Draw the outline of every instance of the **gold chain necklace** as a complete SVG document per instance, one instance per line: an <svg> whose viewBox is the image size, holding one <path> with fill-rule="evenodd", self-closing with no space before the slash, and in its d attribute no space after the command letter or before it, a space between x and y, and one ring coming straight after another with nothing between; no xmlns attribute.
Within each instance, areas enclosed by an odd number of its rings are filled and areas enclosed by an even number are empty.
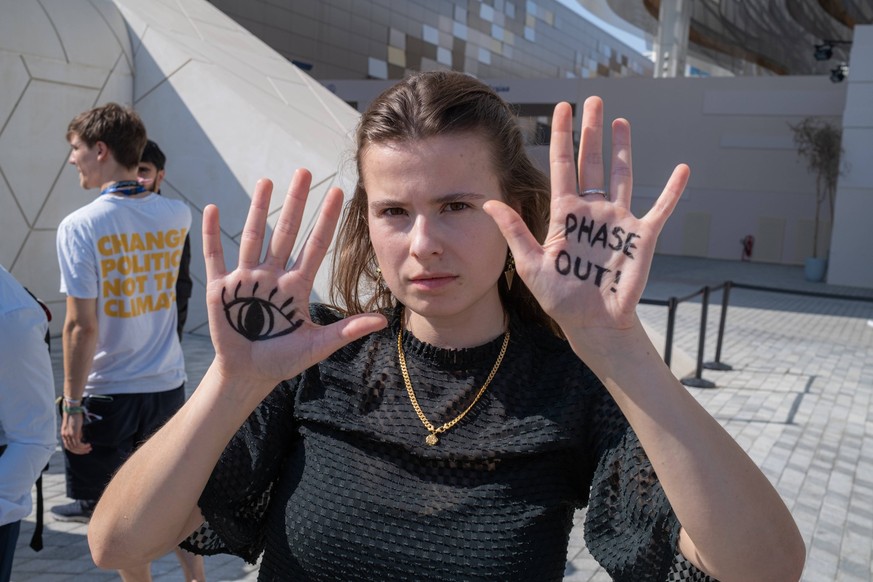
<svg viewBox="0 0 873 582"><path fill-rule="evenodd" d="M398 333L397 343L400 366L406 389L413 407L418 417L429 433L425 440L426 444L430 446L436 445L439 440L437 435L450 429L462 419L480 399L494 377L501 364L509 343L510 333L507 328L501 349L493 368L471 404L455 418L438 427L434 427L424 414L417 400L410 380L402 345L402 324Z"/></svg>

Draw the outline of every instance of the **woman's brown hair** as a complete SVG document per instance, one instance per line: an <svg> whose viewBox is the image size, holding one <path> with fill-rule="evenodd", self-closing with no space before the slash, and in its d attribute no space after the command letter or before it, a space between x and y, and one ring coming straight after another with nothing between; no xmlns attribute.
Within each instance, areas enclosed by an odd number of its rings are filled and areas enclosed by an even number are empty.
<svg viewBox="0 0 873 582"><path fill-rule="evenodd" d="M439 71L416 74L392 86L377 97L363 114L357 128L355 159L358 177L354 193L345 210L336 242L331 283L331 301L348 315L393 308L397 301L382 284L369 235L367 194L363 185L362 158L371 144L398 143L473 131L490 142L494 167L507 203L518 211L537 240L543 242L547 232L550 195L548 178L528 158L514 111L488 85L463 73ZM509 291L502 276L498 284L501 298L506 308L523 319L556 328L518 276Z"/></svg>

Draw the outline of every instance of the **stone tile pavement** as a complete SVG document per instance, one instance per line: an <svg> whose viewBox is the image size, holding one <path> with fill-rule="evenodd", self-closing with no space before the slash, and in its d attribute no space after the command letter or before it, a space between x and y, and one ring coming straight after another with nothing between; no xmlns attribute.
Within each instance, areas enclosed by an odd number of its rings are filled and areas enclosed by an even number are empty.
<svg viewBox="0 0 873 582"><path fill-rule="evenodd" d="M856 300L834 299L734 288L730 292L720 361L733 367L728 371L702 370L701 377L717 385L710 389L688 387L701 403L732 434L775 485L797 521L807 545L808 558L802 581L873 581L873 408L873 327L867 324L873 317L873 291L805 282L800 267L657 256L644 297L661 300L692 295L706 285L716 287L728 280L749 285L850 296ZM681 303L676 312L674 348L697 358L701 305L699 299ZM585 550L579 526L571 535L565 582L609 581ZM710 296L703 362L714 361L722 294L721 290ZM648 325L663 331L666 327L667 307L640 305L640 315Z"/></svg>
<svg viewBox="0 0 873 582"><path fill-rule="evenodd" d="M44 475L44 549L37 554L29 546L34 527L34 515L23 521L14 559L11 582L59 582L74 580L101 582L121 580L116 572L99 569L91 559L86 537L87 524L56 522L49 511L50 507L71 501L66 497L63 456L59 446L50 460L50 468ZM182 343L185 354L188 379L185 390L190 394L199 382L211 361L214 353L208 337L187 334ZM234 556L219 555L204 558L208 582L228 581L247 582L257 580L257 568ZM175 554L171 553L152 563L152 574L154 582L170 582L185 581ZM62 352L60 338L52 338L52 354L56 391L62 394Z"/></svg>
<svg viewBox="0 0 873 582"><path fill-rule="evenodd" d="M774 483L799 524L808 548L804 582L844 581L859 582L873 579L873 371L873 291L804 282L801 267L660 256L655 259L645 298L659 300L692 295L706 285L714 288L726 281L784 289L853 296L854 300L826 298L737 288L731 289L720 361L731 366L727 372L702 368L701 377L715 384L714 388L688 388L740 443ZM117 574L98 569L90 559L86 538L86 525L55 522L46 509L45 549L37 554L27 546L33 529L33 515L23 523L11 579L16 582L43 582L71 580L118 580ZM680 303L676 311L673 351L695 360L697 356L701 309L700 297ZM571 533L565 582L597 582L610 580L585 551L580 525ZM257 569L230 556L206 557L208 581L255 581ZM196 385L213 357L209 338L187 334L183 342L191 390ZM62 458L58 450L45 477L46 507L66 502ZM718 289L710 298L702 361L714 361L722 294ZM641 304L639 313L648 327L664 335L667 321L667 307ZM183 580L173 554L152 563L155 581ZM60 390L60 341L53 344L57 385Z"/></svg>

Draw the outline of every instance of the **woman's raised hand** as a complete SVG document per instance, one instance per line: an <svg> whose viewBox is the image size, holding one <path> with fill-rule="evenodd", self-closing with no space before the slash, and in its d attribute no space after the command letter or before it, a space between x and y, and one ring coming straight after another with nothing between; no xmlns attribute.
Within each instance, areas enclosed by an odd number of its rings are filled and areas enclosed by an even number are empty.
<svg viewBox="0 0 873 582"><path fill-rule="evenodd" d="M315 225L298 257L289 268L290 254L298 236L312 175L302 168L295 173L265 253L262 258L272 183L266 179L258 180L241 237L238 267L230 272L226 268L220 237L218 209L212 205L205 207L203 221L203 245L207 278L207 303L210 331L216 354L215 364L223 376L261 387L258 402L280 381L294 376L323 359L342 346L386 325L385 317L374 314L353 316L324 327L311 323L309 312L309 299L316 273L328 250L341 210L343 198L340 189L332 188L326 195Z"/></svg>
<svg viewBox="0 0 873 582"><path fill-rule="evenodd" d="M559 103L554 110L550 151L551 189L551 215L548 235L543 245L538 244L519 216L506 205L489 203L489 210L503 232L514 255L518 272L544 309L565 331L596 328L618 330L631 328L635 320L635 309L645 287L657 238L685 188L690 172L684 163L676 167L652 209L642 218L635 217L630 210L633 184L630 127L625 119L616 119L612 125L613 143L609 184L605 180L603 158L603 103L598 97L590 97L584 104L578 165L578 180L573 151L571 107L566 103Z"/></svg>

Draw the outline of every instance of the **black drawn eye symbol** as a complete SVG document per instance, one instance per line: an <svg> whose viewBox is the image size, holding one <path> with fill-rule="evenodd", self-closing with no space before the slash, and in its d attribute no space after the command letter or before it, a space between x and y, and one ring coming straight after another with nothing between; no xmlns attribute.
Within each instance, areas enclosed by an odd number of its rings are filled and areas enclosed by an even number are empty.
<svg viewBox="0 0 873 582"><path fill-rule="evenodd" d="M234 298L229 302L225 300L226 288L222 290L222 301L228 322L233 329L251 341L258 341L271 339L292 333L302 325L303 319L293 320L297 309L292 307L286 311L293 302L294 298L290 298L279 307L270 301L279 289L275 287L266 300L254 296L260 284L256 282L252 290L252 296L246 297L239 297L239 293L242 283L240 282L235 289Z"/></svg>

